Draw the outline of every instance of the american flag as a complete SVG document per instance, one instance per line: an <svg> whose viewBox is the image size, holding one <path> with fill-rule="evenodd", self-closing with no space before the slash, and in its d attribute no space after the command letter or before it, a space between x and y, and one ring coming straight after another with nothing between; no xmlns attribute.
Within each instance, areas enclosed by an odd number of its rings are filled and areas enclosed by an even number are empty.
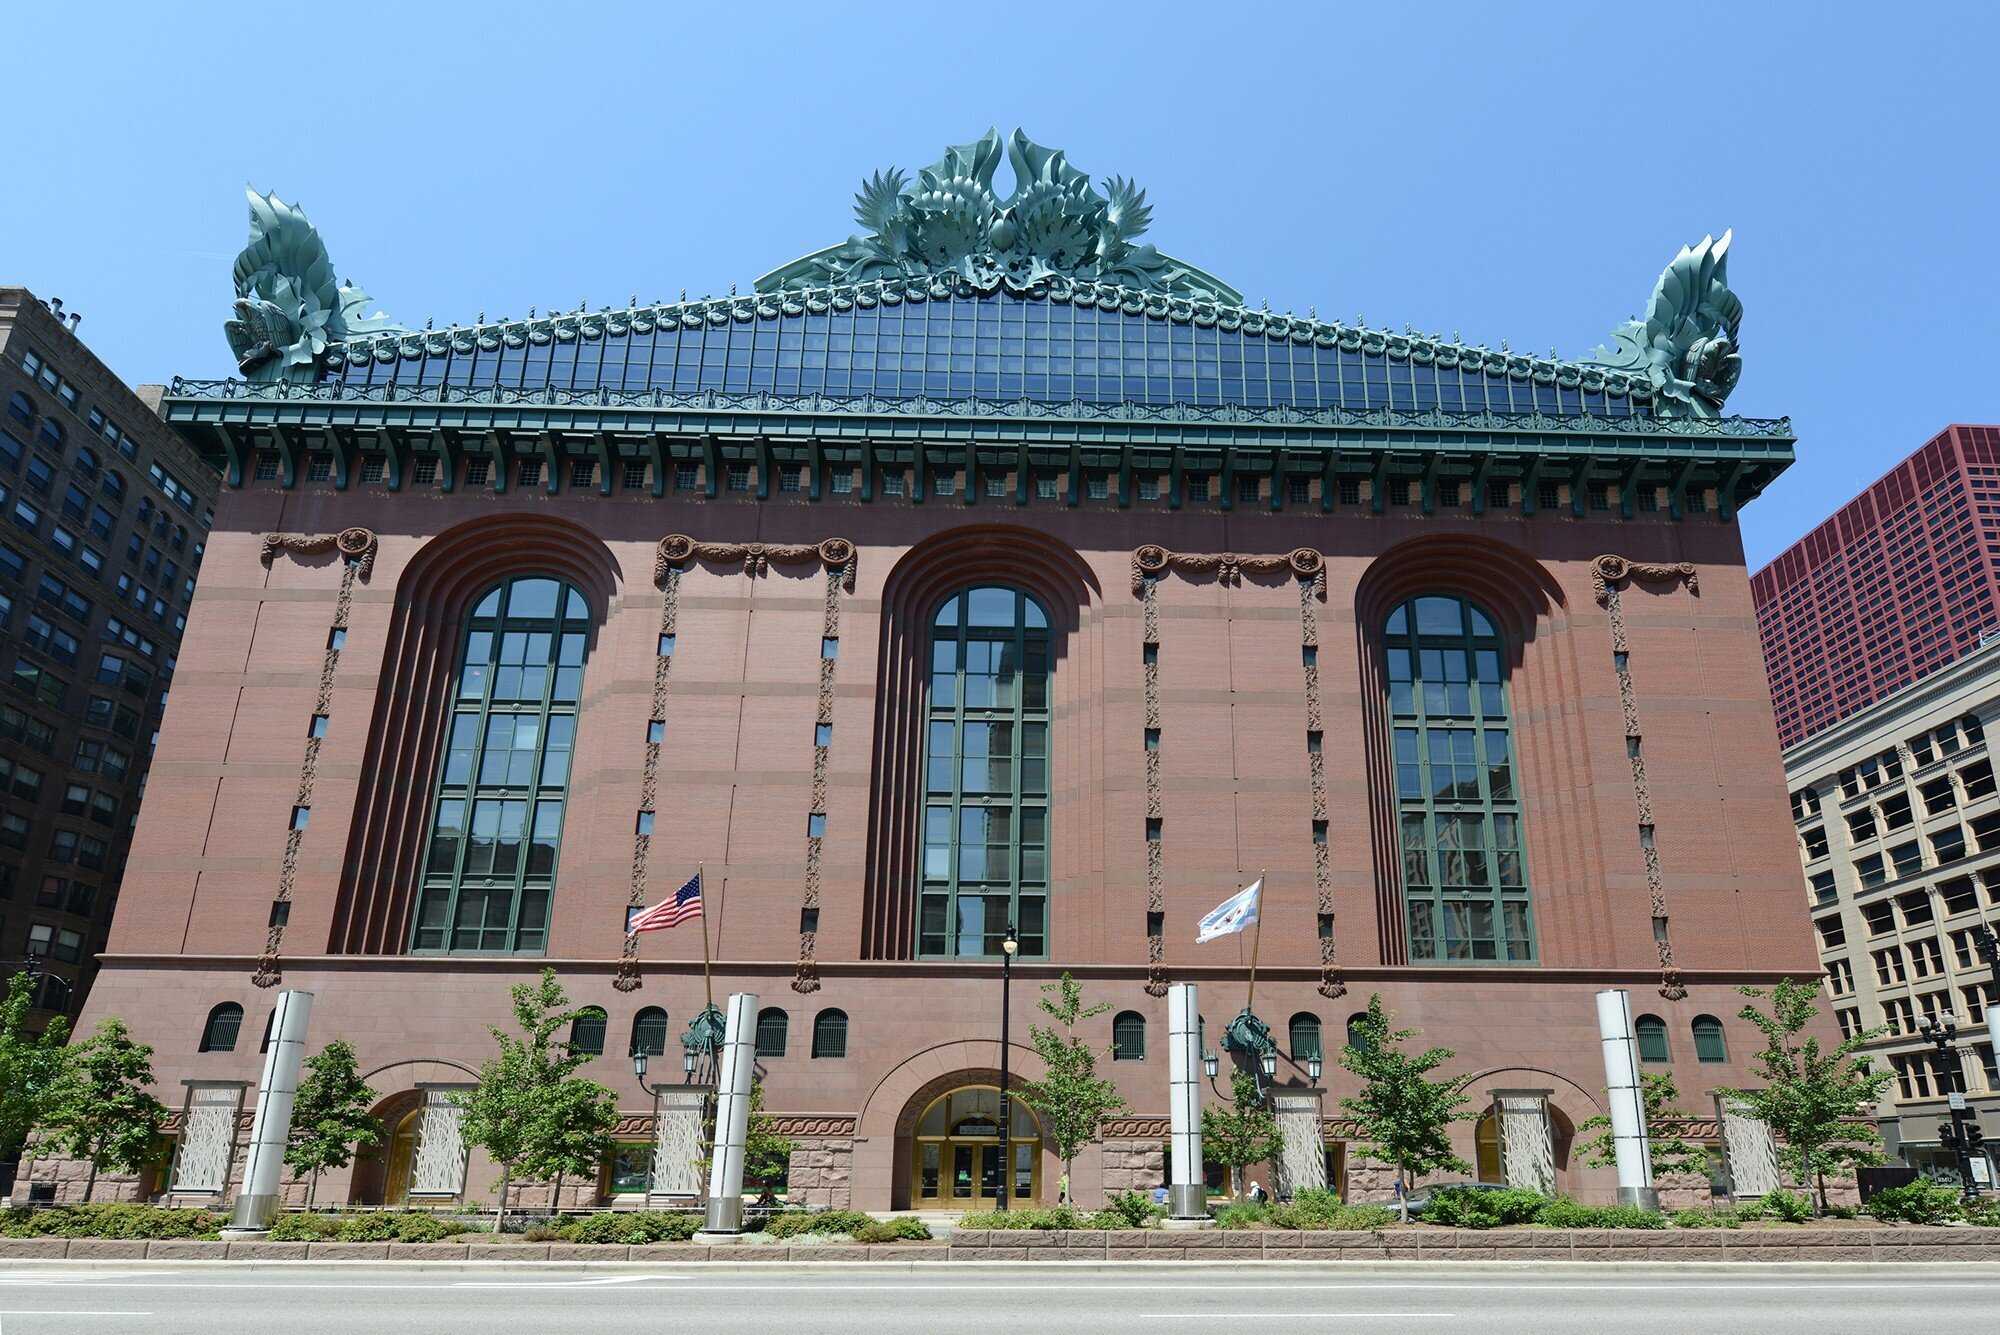
<svg viewBox="0 0 2000 1335"><path fill-rule="evenodd" d="M628 934L667 929L703 915L702 874L698 871L668 899L634 914L628 923Z"/></svg>

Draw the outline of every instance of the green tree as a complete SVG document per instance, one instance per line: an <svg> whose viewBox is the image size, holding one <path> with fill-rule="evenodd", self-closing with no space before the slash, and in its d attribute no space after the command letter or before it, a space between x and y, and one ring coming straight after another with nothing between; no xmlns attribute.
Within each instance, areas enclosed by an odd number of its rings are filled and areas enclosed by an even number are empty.
<svg viewBox="0 0 2000 1335"><path fill-rule="evenodd" d="M1656 1176L1705 1174L1708 1166L1708 1152L1700 1145L1665 1133L1663 1128L1686 1118L1687 1114L1676 1107L1680 1095L1672 1075L1664 1073L1643 1073L1641 1077L1641 1092L1652 1166ZM1611 1121L1607 1116L1599 1115L1586 1120L1578 1130L1585 1132L1596 1131L1601 1133L1580 1146L1592 1166L1606 1167L1615 1165L1615 1147Z"/></svg>
<svg viewBox="0 0 2000 1335"><path fill-rule="evenodd" d="M152 1046L134 1041L126 1024L118 1017L106 1017L88 1039L73 1049L56 1085L46 1121L50 1144L60 1152L89 1162L84 1200L90 1200L99 1171L137 1172L152 1160L155 1141L166 1116L166 1108L147 1089L155 1082L150 1064Z"/></svg>
<svg viewBox="0 0 2000 1335"><path fill-rule="evenodd" d="M1085 1005L1080 985L1066 971L1058 982L1044 985L1037 1005L1055 1024L1030 1026L1030 1042L1046 1069L1043 1079L1020 1083L1018 1094L1040 1117L1043 1131L1063 1163L1064 1177L1069 1178L1075 1156L1098 1136L1103 1119L1127 1106L1113 1083L1095 1074L1096 1050L1074 1031L1079 1023L1108 1011L1108 1003ZM1003 1174L1012 1171L1003 1164Z"/></svg>
<svg viewBox="0 0 2000 1335"><path fill-rule="evenodd" d="M68 1021L54 1016L39 1034L29 1032L26 1019L33 1008L33 980L22 972L9 978L4 996L0 998L0 1159L11 1154L25 1143L29 1135L44 1123L55 1088L67 1062Z"/></svg>
<svg viewBox="0 0 2000 1335"><path fill-rule="evenodd" d="M1254 1077L1239 1068L1232 1076L1232 1092L1227 1110L1210 1106L1202 1111L1202 1155L1228 1169L1232 1196L1240 1198L1244 1192L1243 1171L1248 1165L1275 1160L1283 1151L1274 1113L1268 1106Z"/></svg>
<svg viewBox="0 0 2000 1335"><path fill-rule="evenodd" d="M763 1112L765 1092L761 1081L753 1081L750 1110L745 1143L745 1182L766 1186L787 1180L794 1142L776 1132L773 1119Z"/></svg>
<svg viewBox="0 0 2000 1335"><path fill-rule="evenodd" d="M1363 1083L1356 1097L1341 1099L1341 1106L1358 1120L1364 1154L1395 1167L1399 1179L1398 1207L1403 1221L1408 1221L1408 1194L1420 1176L1448 1169L1470 1173L1471 1167L1452 1150L1449 1126L1461 1117L1469 1100L1464 1091L1466 1078L1431 1080L1428 1074L1456 1055L1450 1050L1435 1046L1413 1056L1399 1047L1418 1031L1392 1029L1380 995L1373 994L1366 1013L1352 1021L1350 1041L1341 1049L1340 1064Z"/></svg>
<svg viewBox="0 0 2000 1335"><path fill-rule="evenodd" d="M1751 998L1771 997L1768 1013L1749 1003L1738 1014L1765 1035L1766 1047L1755 1055L1753 1070L1764 1087L1729 1091L1766 1123L1777 1140L1779 1160L1802 1180L1814 1182L1819 1212L1827 1210L1826 1171L1882 1162L1878 1134L1865 1120L1893 1077L1891 1071L1874 1071L1851 1055L1859 1046L1881 1035L1881 1029L1858 1033L1825 1050L1817 1037L1800 1037L1818 1015L1815 985L1788 979L1769 990L1745 987L1740 991Z"/></svg>
<svg viewBox="0 0 2000 1335"><path fill-rule="evenodd" d="M559 1193L561 1175L592 1169L610 1146L608 1131L615 1118L615 1099L607 1088L574 1074L592 1055L577 1053L555 1035L567 1031L578 1013L551 968L544 968L536 984L516 984L511 990L513 1015L521 1032L519 1038L496 1026L489 1026L500 1051L480 1067L477 1085L455 1098L463 1113L460 1131L467 1143L482 1148L503 1169L495 1227L503 1225L514 1173L555 1179Z"/></svg>
<svg viewBox="0 0 2000 1335"><path fill-rule="evenodd" d="M297 1175L309 1175L308 1208L314 1203L318 1178L325 1169L347 1167L356 1151L372 1148L383 1138L380 1127L370 1110L378 1094L359 1077L355 1049L346 1040L335 1040L305 1062L306 1073L297 1090L293 1110L292 1135L284 1163Z"/></svg>

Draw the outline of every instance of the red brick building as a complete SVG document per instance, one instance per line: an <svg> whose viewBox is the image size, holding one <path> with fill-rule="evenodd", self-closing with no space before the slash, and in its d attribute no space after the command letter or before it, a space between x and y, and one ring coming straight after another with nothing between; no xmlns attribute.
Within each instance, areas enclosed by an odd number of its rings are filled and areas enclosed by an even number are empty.
<svg viewBox="0 0 2000 1335"><path fill-rule="evenodd" d="M491 1166L465 1156L448 1096L488 1054L509 988L550 964L581 1004L634 1145L600 1186L641 1192L657 1123L626 1053L659 1052L705 1005L696 926L627 941L625 917L705 868L715 993L755 991L766 1105L794 1141L793 1195L866 1207L969 1204L997 1185L985 1089L997 1081L1002 938L1016 930L1013 1074L1039 1073L1024 1036L1040 986L1068 970L1111 1010L1092 1021L1129 1106L1078 1165L1077 1196L1158 1184L1167 1110L1165 984L1197 981L1211 1040L1245 1004L1251 937L1194 945L1196 919L1259 872L1267 876L1255 1010L1270 1028L1289 1138L1324 1150L1280 1171L1370 1195L1381 1182L1345 1156L1343 1026L1379 990L1401 1022L1454 1049L1482 1117L1459 1130L1481 1172L1607 1198L1614 1183L1571 1145L1604 1098L1592 992L1626 985L1694 1113L1749 1071L1737 986L1815 972L1735 512L1791 460L1789 424L1721 416L1739 313L1713 242L1674 261L1703 297L1699 312L1655 308L1686 357L1657 378L1613 352L1569 363L1249 310L1217 279L1132 241L1132 200L1016 137L1015 173L1064 187L960 201L986 221L950 262L897 247L944 232L935 196L864 190L862 238L773 272L752 295L421 331L330 321L315 344L259 286L274 235L319 240L276 200L256 200L231 335L247 379L174 383L164 416L227 470L124 896L89 1013L128 1016L185 1106L173 1190L227 1192L275 983L314 992L313 1042L354 1041L396 1137L323 1199L491 1197ZM1057 1170L1022 1112L1018 1186L1049 1197ZM944 178L990 182L1002 145L994 136L947 155ZM1063 217L1088 247L1049 248ZM344 288L321 307L359 315Z"/></svg>
<svg viewBox="0 0 2000 1335"><path fill-rule="evenodd" d="M1788 748L1975 650L2000 622L2000 427L1952 424L1753 576L1752 589L1781 742Z"/></svg>

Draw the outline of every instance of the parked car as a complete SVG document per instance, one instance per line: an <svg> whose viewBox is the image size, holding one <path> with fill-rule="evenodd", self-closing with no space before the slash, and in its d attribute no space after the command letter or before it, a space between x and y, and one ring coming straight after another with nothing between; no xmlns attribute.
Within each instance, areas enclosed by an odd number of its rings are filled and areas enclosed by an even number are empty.
<svg viewBox="0 0 2000 1335"><path fill-rule="evenodd" d="M1443 1189L1466 1190L1488 1192L1497 1192L1509 1190L1505 1183L1462 1181L1428 1184L1419 1188L1408 1200L1408 1212L1413 1217L1419 1216L1428 1206L1434 1192Z"/></svg>

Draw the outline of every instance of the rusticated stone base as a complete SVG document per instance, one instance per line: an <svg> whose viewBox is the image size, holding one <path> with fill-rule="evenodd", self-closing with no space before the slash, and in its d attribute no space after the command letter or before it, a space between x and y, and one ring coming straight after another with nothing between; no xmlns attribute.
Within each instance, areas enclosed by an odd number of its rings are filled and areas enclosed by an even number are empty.
<svg viewBox="0 0 2000 1335"><path fill-rule="evenodd" d="M1165 1184L1166 1160L1164 1144L1157 1139L1128 1139L1106 1138L1102 1146L1103 1193L1107 1196L1128 1191L1147 1193Z"/></svg>
<svg viewBox="0 0 2000 1335"><path fill-rule="evenodd" d="M852 1138L794 1136L788 1179L787 1200L789 1204L823 1208L849 1208L851 1204L854 1148Z"/></svg>

